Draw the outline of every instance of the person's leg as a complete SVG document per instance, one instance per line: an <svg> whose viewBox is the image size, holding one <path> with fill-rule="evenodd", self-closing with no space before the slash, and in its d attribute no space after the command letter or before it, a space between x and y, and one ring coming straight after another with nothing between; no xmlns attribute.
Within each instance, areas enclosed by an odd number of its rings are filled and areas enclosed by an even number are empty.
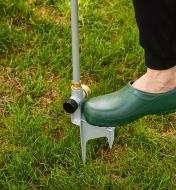
<svg viewBox="0 0 176 190"><path fill-rule="evenodd" d="M130 82L123 88L113 93L108 94L90 99L84 103L83 111L86 121L91 124L97 126L113 126L126 124L146 115L155 114L163 114L176 112L176 40L176 20L175 22L176 14L176 0L133 0L136 14L136 17L140 33L140 42L145 51L145 62L148 69L146 74L132 84L132 82Z"/></svg>
<svg viewBox="0 0 176 190"><path fill-rule="evenodd" d="M176 16L176 0L154 0L156 1L150 0L145 1L139 0L133 0L140 37L140 45L144 48L145 52L145 63L148 68L147 72L133 84L133 88L134 87L140 90L154 93L165 92L170 90L176 88L176 20L175 22Z"/></svg>

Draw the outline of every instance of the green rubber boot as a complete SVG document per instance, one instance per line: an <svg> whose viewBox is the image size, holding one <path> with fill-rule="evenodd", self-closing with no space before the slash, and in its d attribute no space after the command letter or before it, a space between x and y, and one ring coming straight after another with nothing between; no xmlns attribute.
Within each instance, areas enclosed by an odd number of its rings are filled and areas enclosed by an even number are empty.
<svg viewBox="0 0 176 190"><path fill-rule="evenodd" d="M153 114L166 114L176 112L176 88L170 91L165 93L149 93L141 91L136 89L132 86L132 82L129 82L125 87L120 90L116 92L101 96L96 97L89 100L84 104L83 111L86 120L90 124L97 126L115 126L120 125L127 124L143 116Z"/></svg>

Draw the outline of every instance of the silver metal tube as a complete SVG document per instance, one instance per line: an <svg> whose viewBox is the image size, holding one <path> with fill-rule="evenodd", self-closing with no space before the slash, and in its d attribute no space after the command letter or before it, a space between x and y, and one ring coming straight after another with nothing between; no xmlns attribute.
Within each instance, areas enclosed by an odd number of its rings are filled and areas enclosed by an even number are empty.
<svg viewBox="0 0 176 190"><path fill-rule="evenodd" d="M79 35L78 18L78 0L71 0L71 18L72 34L72 59L73 75L73 83L79 83L80 81L80 62L79 45Z"/></svg>

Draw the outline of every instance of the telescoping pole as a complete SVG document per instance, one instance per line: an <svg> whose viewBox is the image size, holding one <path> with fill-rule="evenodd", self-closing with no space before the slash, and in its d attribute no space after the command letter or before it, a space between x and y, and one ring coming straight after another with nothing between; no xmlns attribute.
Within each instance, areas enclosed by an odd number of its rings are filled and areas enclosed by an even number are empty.
<svg viewBox="0 0 176 190"><path fill-rule="evenodd" d="M71 17L72 33L72 58L73 74L73 85L78 86L78 87L81 86L80 81L80 61L79 44L79 35L78 18L78 0L71 0Z"/></svg>
<svg viewBox="0 0 176 190"><path fill-rule="evenodd" d="M72 38L72 65L73 71L72 88L72 95L69 100L64 103L63 106L65 110L69 113L73 114L78 109L77 114L79 111L78 107L79 109L80 104L83 100L83 91L80 79L80 62L79 43L79 36L78 17L78 0L71 0L71 20ZM81 117L81 115L79 112L79 117Z"/></svg>

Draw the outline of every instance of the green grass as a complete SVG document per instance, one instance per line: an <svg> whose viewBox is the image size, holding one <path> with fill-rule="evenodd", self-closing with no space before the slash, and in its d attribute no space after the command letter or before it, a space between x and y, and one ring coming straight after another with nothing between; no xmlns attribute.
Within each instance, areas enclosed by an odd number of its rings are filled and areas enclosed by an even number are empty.
<svg viewBox="0 0 176 190"><path fill-rule="evenodd" d="M78 190L96 190L107 189L112 190L125 189L139 189L176 190L176 118L174 114L166 116L148 116L130 124L116 129L116 136L113 150L109 150L105 139L94 140L88 143L87 163L84 167L81 161L79 129L70 123L69 115L63 111L62 104L70 95L70 85L72 77L71 59L70 16L69 0L54 0L26 1L0 0L0 147L0 189L5 190L42 189L51 190L60 189L67 190L71 189ZM131 0L85 0L79 0L80 16L79 22L80 27L81 62L82 80L92 88L92 96L112 92L122 87L130 80L135 79L143 73L146 69L143 62L143 52L138 43L138 35Z"/></svg>

